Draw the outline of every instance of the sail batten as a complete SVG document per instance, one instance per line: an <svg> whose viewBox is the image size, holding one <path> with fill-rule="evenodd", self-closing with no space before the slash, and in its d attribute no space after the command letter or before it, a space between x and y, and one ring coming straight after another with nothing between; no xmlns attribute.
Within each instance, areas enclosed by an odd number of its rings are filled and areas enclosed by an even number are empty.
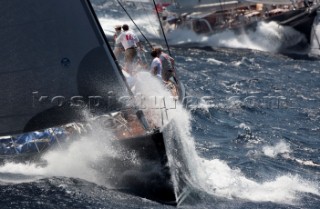
<svg viewBox="0 0 320 209"><path fill-rule="evenodd" d="M106 112L118 110L119 106L116 98L129 95L124 81L121 76L104 35L101 30L88 0L67 1L63 0L2 0L0 4L0 10L2 17L0 21L0 57L0 99L0 135L16 133L46 128L84 119L81 113L88 108ZM90 104L92 98L99 98L99 102L95 101L94 105Z"/></svg>

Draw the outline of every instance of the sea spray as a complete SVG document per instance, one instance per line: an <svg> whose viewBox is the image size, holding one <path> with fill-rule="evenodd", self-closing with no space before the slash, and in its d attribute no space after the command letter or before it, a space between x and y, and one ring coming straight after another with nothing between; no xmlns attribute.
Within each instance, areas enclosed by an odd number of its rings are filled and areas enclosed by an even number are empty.
<svg viewBox="0 0 320 209"><path fill-rule="evenodd" d="M192 115L178 103L176 109L168 110L169 120L163 127L166 142L167 152L172 179L175 185L175 189L177 197L183 199L190 193L190 190L201 191L210 195L223 198L234 199L238 198L255 202L271 202L285 204L298 204L301 193L308 193L316 195L320 195L318 187L313 182L303 179L298 175L287 174L275 177L271 175L270 179L266 179L262 181L249 178L237 167L229 167L228 162L218 159L207 159L200 157L196 151L195 140L192 135L191 128L191 123ZM167 95L167 91L162 88L162 94L158 85L154 88L149 88L150 83L144 81L140 86L147 91L149 95ZM171 133L166 134L168 128ZM156 90L156 92L151 91Z"/></svg>
<svg viewBox="0 0 320 209"><path fill-rule="evenodd" d="M177 101L175 97L170 94L169 90L164 87L163 82L153 76L149 73L142 72L137 75L136 94L142 95L150 100L146 100L146 105L145 112L147 116L152 117L152 123L160 127L164 135L168 159L173 182L175 187L176 197L179 198L183 190L186 181L198 182L193 179L185 179L191 177L195 177L197 176L188 175L190 166L184 163L192 163L190 159L195 159L196 155L192 138L189 136L190 132L190 115L188 111L182 107L181 103ZM188 154L189 160L185 159ZM179 180L183 177L184 181ZM191 146L187 144L191 142Z"/></svg>
<svg viewBox="0 0 320 209"><path fill-rule="evenodd" d="M287 48L290 48L301 42L306 42L305 37L299 32L289 27L280 25L275 22L259 22L255 29L240 30L236 32L233 30L226 29L209 35L203 34L197 34L192 31L184 29L178 29L168 34L168 38L171 44L178 45L186 45L190 46L203 47L208 46L213 47L242 48L258 50L262 51L277 52Z"/></svg>
<svg viewBox="0 0 320 209"><path fill-rule="evenodd" d="M97 163L104 159L104 160L111 156L114 157L120 154L113 149L112 150L111 141L114 137L111 131L107 127L103 127L104 123L91 122L91 131L87 134L74 139L67 144L61 143L59 147L55 147L55 149L49 150L41 157L40 161L19 163L9 162L0 167L0 172L11 174L14 179L0 179L5 182L18 182L16 183L27 181L43 178L47 178L59 176L78 178L93 182L100 184L105 184L105 176L98 170L96 168ZM17 180L15 175L22 175L27 176Z"/></svg>

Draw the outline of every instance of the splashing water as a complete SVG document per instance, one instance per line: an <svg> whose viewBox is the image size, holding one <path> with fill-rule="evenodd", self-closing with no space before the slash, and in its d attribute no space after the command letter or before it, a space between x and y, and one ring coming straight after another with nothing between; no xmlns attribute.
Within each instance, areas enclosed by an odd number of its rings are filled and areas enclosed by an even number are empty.
<svg viewBox="0 0 320 209"><path fill-rule="evenodd" d="M278 155L280 154L289 153L291 152L290 146L286 143L284 141L280 141L279 143L274 146L267 146L263 147L263 152L266 156L274 158Z"/></svg>
<svg viewBox="0 0 320 209"><path fill-rule="evenodd" d="M166 139L167 153L171 170L181 169L185 172L179 174L185 176L174 176L174 178L183 178L187 180L189 185L195 189L203 191L211 195L226 198L239 198L254 201L271 202L289 204L294 204L298 202L300 193L308 193L320 195L318 187L315 183L303 179L299 176L289 174L266 180L263 182L258 182L253 179L247 178L238 168L230 168L227 162L217 159L208 159L202 158L196 153L195 144L191 131L191 123L192 115L178 103L175 109L168 110L169 119L175 123L174 131L178 137L174 138L179 142L178 148L181 150L176 150L168 140L173 139ZM169 96L167 91L158 83L150 77L148 81L145 76L140 88L148 95L156 95ZM281 142L274 147L265 147L264 149L266 154L275 155L278 153L290 152L290 147L286 144ZM175 150L184 156L180 157L175 152ZM173 179L174 182L178 183L179 179ZM177 188L178 191L182 188Z"/></svg>
<svg viewBox="0 0 320 209"><path fill-rule="evenodd" d="M99 170L100 166L105 167L106 164L109 164L105 161L110 157L122 158L125 153L121 153L121 150L115 150L112 148L111 141L114 137L111 130L98 123L90 123L92 132L86 136L80 137L67 146L51 150L43 155L41 159L45 162L45 164L33 163L22 163L8 162L1 166L0 167L0 173L12 174L12 178L6 177L1 177L0 180L3 182L19 183L32 181L43 178L48 178L56 176L60 176L78 178L82 179L102 185L109 184L106 182L107 174ZM161 126L161 120L164 116L162 109L163 104L161 98L165 98L166 103L166 107L170 109L174 108L176 102L173 100L171 95L168 90L165 90L160 80L154 78L147 72L138 73L137 82L141 83L140 87L135 89L147 99L141 104L156 125ZM159 100L154 104L154 98ZM23 175L24 177L19 176L16 180L17 175Z"/></svg>
<svg viewBox="0 0 320 209"><path fill-rule="evenodd" d="M280 25L275 22L259 22L255 30L244 31L237 33L231 30L227 30L215 33L209 36L199 35L189 30L184 29L180 30L179 29L174 31L170 34L168 34L168 38L171 44L193 44L197 46L223 47L232 48L245 48L263 51L278 52L282 48L289 48L305 40L305 36L290 27Z"/></svg>
<svg viewBox="0 0 320 209"><path fill-rule="evenodd" d="M188 121L183 120L189 120L189 114L185 112L184 118L180 116L182 112L176 113L179 114L179 119L175 120L178 125L178 133L180 136L181 141L183 150L178 151L185 154L183 159L187 162L175 162L176 165L183 163L187 166L190 172L182 175L191 175L186 177L195 189L198 189L212 195L230 199L239 198L254 201L271 202L289 204L294 204L298 202L300 193L309 193L317 195L320 195L318 187L315 183L303 179L297 175L293 176L289 174L277 177L272 180L267 180L264 182L258 182L253 179L247 178L239 169L228 166L227 162L217 159L212 159L210 160L199 157L195 150L194 140L189 131L190 129ZM283 148L279 148L282 153L283 149L288 150L287 145ZM171 158L172 161L176 160ZM282 144L278 145L282 147Z"/></svg>
<svg viewBox="0 0 320 209"><path fill-rule="evenodd" d="M62 143L62 147L51 150L44 154L41 159L46 163L44 164L36 162L20 163L9 162L0 167L0 171L1 173L25 175L27 176L24 178L15 179L15 175L13 175L13 179L0 179L4 182L18 182L16 183L57 176L71 177L78 178L97 183L102 184L104 178L99 171L95 169L95 163L107 156L114 156L118 154L112 147L110 144L110 140L114 137L111 132L111 131L105 128L100 124L93 123L92 126L93 133L76 139L70 144L66 146Z"/></svg>

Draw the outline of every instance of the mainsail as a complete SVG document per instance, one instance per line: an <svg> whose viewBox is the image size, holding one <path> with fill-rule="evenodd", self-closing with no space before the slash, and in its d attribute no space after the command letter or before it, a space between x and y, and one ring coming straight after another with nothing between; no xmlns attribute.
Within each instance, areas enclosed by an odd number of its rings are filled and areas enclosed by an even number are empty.
<svg viewBox="0 0 320 209"><path fill-rule="evenodd" d="M0 5L1 16L0 23L1 30L0 35L0 90L0 135L10 134L41 129L83 119L81 114L84 109L99 109L107 112L117 110L119 106L116 98L129 95L124 81L115 62L109 46L95 16L89 0L1 0Z"/></svg>

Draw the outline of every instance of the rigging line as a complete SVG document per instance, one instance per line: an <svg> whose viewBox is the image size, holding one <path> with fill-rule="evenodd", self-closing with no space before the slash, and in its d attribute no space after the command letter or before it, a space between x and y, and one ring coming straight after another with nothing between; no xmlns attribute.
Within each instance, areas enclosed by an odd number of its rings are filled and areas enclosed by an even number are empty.
<svg viewBox="0 0 320 209"><path fill-rule="evenodd" d="M154 33L154 34L158 34L159 36L159 32L157 32L157 31L153 26L152 21L150 19L150 13L147 11L145 6L143 5L145 4L141 4L146 14L148 14L147 17L148 17L148 21Z"/></svg>
<svg viewBox="0 0 320 209"><path fill-rule="evenodd" d="M221 9L223 11L224 10L222 4L221 0L219 0Z"/></svg>
<svg viewBox="0 0 320 209"><path fill-rule="evenodd" d="M168 51L169 54L172 58L172 56L168 42L163 28L160 17L155 1L156 0L153 0L154 7L156 11L158 18L158 19L162 33L164 37L165 41Z"/></svg>
<svg viewBox="0 0 320 209"><path fill-rule="evenodd" d="M153 48L151 44L147 38L145 36L137 25L134 21L130 15L119 0L117 0L117 1L122 8L125 12L136 27L140 33L144 38L152 50L152 48Z"/></svg>

